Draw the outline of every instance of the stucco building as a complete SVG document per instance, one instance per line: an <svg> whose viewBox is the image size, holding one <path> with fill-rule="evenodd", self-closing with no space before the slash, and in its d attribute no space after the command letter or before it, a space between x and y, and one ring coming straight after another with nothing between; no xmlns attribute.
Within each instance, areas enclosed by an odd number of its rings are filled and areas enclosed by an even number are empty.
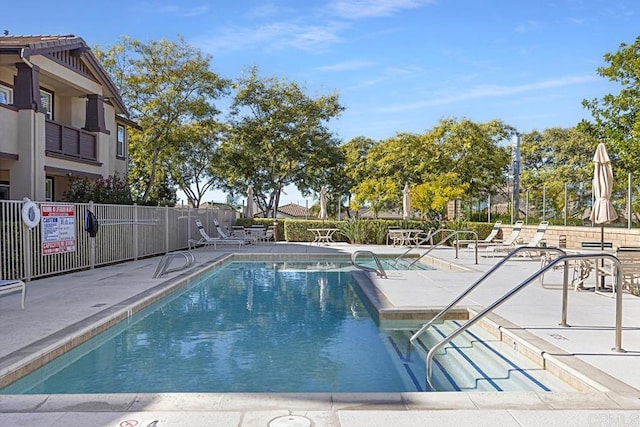
<svg viewBox="0 0 640 427"><path fill-rule="evenodd" d="M130 121L126 107L115 85L82 38L72 35L50 36L6 36L0 36L0 199L21 200L24 196L36 201L58 201L68 187L70 175L104 179L117 173L123 177L127 171L127 130L136 125Z"/></svg>

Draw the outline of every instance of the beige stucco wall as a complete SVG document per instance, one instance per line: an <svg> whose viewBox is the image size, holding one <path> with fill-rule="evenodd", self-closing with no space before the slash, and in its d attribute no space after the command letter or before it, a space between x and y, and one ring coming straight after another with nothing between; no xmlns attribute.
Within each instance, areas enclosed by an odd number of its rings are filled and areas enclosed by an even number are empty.
<svg viewBox="0 0 640 427"><path fill-rule="evenodd" d="M545 234L544 239L548 246L559 246L560 236L566 236L566 248L580 248L582 242L587 241L592 241L599 242L601 239L601 226L589 227L567 226L549 226ZM607 242L612 242L614 248L622 246L640 246L640 229L636 228L631 229L616 227L604 227L604 240ZM523 243L527 243L533 236L536 232L537 224L524 226L518 238ZM502 225L502 235L506 236L511 233L512 225Z"/></svg>
<svg viewBox="0 0 640 427"><path fill-rule="evenodd" d="M8 108L0 107L0 152L12 154L18 154L18 126L17 122L18 112Z"/></svg>
<svg viewBox="0 0 640 427"><path fill-rule="evenodd" d="M18 149L19 160L12 163L10 168L11 182L10 194L11 199L18 199L27 195L31 195L32 200L43 201L45 196L45 188L44 153L45 148L44 125L45 115L29 110L22 110L17 112L18 139L20 142Z"/></svg>

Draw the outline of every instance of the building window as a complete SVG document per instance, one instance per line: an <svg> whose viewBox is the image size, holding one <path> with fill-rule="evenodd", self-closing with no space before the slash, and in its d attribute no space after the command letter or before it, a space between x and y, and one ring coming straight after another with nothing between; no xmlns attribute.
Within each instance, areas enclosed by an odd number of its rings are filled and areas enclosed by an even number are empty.
<svg viewBox="0 0 640 427"><path fill-rule="evenodd" d="M51 177L47 177L45 181L45 201L50 202L52 202L54 194L53 193L54 183L54 179Z"/></svg>
<svg viewBox="0 0 640 427"><path fill-rule="evenodd" d="M42 107L45 113L48 120L53 120L53 93L44 89L40 89L40 94Z"/></svg>
<svg viewBox="0 0 640 427"><path fill-rule="evenodd" d="M13 91L10 87L0 84L0 104L12 104L13 102Z"/></svg>
<svg viewBox="0 0 640 427"><path fill-rule="evenodd" d="M116 156L120 158L124 158L125 154L125 150L126 136L125 127L122 125L117 125L117 147Z"/></svg>
<svg viewBox="0 0 640 427"><path fill-rule="evenodd" d="M0 200L9 200L10 194L10 187L9 182L4 181L0 181Z"/></svg>

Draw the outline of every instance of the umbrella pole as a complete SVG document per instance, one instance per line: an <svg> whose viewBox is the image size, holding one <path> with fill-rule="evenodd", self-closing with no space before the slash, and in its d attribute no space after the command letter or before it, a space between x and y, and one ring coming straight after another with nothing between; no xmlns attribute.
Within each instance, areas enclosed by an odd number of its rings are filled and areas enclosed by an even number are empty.
<svg viewBox="0 0 640 427"><path fill-rule="evenodd" d="M600 285L603 290L604 288L605 277L604 272L604 264L605 262L603 257L601 260L601 270ZM604 252L604 224L601 224L601 251Z"/></svg>

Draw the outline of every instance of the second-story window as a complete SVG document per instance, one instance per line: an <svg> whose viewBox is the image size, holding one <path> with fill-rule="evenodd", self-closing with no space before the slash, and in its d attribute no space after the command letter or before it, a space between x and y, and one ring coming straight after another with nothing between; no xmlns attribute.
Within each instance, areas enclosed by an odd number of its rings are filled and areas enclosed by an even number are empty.
<svg viewBox="0 0 640 427"><path fill-rule="evenodd" d="M45 112L46 116L48 120L53 120L53 93L44 89L40 89L41 104Z"/></svg>
<svg viewBox="0 0 640 427"><path fill-rule="evenodd" d="M0 104L12 104L13 102L13 90L9 87L2 84L0 84Z"/></svg>
<svg viewBox="0 0 640 427"><path fill-rule="evenodd" d="M120 158L124 158L125 154L126 136L126 131L125 126L121 125L117 125L117 139L116 156Z"/></svg>

